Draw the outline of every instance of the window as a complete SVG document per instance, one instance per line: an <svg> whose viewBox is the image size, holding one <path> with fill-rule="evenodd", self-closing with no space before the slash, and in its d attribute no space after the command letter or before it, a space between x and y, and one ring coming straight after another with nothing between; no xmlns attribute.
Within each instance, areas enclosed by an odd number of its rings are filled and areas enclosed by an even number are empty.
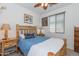
<svg viewBox="0 0 79 59"><path fill-rule="evenodd" d="M49 27L51 32L55 32L55 16L50 16L49 19Z"/></svg>
<svg viewBox="0 0 79 59"><path fill-rule="evenodd" d="M49 24L50 32L51 32L64 33L65 23L65 12L57 14L50 16L49 17Z"/></svg>
<svg viewBox="0 0 79 59"><path fill-rule="evenodd" d="M56 15L56 32L58 32L63 33L64 31L64 22L65 24L64 20L65 18L64 17L64 13L63 13Z"/></svg>

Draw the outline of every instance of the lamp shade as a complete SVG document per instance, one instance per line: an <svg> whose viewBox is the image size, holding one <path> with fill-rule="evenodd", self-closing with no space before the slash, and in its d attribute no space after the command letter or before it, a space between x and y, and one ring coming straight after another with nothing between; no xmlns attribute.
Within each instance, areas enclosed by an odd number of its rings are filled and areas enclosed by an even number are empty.
<svg viewBox="0 0 79 59"><path fill-rule="evenodd" d="M9 24L4 24L1 26L1 30L10 30L11 29Z"/></svg>

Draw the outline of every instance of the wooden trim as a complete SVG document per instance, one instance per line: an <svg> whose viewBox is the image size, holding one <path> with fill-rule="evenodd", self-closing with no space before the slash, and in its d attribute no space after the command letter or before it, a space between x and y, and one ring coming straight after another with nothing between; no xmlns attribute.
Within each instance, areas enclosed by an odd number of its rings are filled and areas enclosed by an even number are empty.
<svg viewBox="0 0 79 59"><path fill-rule="evenodd" d="M66 52L67 48L67 39L64 39L64 44L62 48L55 54L52 52L48 52L48 56L65 56L67 51Z"/></svg>

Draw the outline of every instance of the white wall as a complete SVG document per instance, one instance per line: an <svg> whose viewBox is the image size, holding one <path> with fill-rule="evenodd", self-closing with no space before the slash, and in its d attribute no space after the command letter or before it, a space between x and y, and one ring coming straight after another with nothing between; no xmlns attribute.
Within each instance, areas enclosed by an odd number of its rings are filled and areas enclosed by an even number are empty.
<svg viewBox="0 0 79 59"><path fill-rule="evenodd" d="M39 24L39 14L37 14L27 9L20 6L16 4L2 4L4 5L8 8L2 13L0 13L0 28L1 26L5 21L9 23L7 24L10 24L11 30L9 31L9 35L7 36L11 37L15 37L16 31L16 24L24 24L24 13L28 14L33 16L33 24L30 25L38 26ZM4 37L3 36L3 34L1 32L0 35L1 33L0 38ZM27 23L26 25L28 25Z"/></svg>
<svg viewBox="0 0 79 59"><path fill-rule="evenodd" d="M62 36L67 38L67 46L68 48L74 49L74 28L76 26L79 25L79 4L72 4L68 6L41 15L41 19L42 17L49 16L49 15L53 15L53 14L59 13L65 11L66 13L65 13L65 34L57 34L57 33L51 33L51 32L49 32L49 30L48 31L45 29L46 30L45 32L47 36L54 36L57 37L57 36L62 37ZM44 27L47 28L47 27ZM41 20L40 20L41 21ZM41 24L41 23L40 23ZM47 32L46 31L47 31Z"/></svg>
<svg viewBox="0 0 79 59"><path fill-rule="evenodd" d="M49 31L46 26L45 29L46 27L45 31L43 32L45 32L47 36L53 36L58 37L56 36L62 37L63 36L67 37L67 44L68 48L69 48L73 49L74 47L74 26L79 25L79 4L72 4L68 6L55 10L41 15L40 17L40 15L35 13L31 11L16 4L4 4L7 6L7 10L3 13L1 14L0 12L0 29L1 27L1 26L4 22L6 19L7 21L10 25L11 27L11 31L9 33L9 37L15 37L16 29L16 24L24 24L24 13L28 14L33 16L33 25L40 26L41 26L41 22L39 21L42 21L38 19L40 18L51 15L65 11L66 12L65 17L65 35L63 34L59 35L61 34L53 33L49 32ZM0 38L4 36L2 34L0 31L1 36L0 34Z"/></svg>

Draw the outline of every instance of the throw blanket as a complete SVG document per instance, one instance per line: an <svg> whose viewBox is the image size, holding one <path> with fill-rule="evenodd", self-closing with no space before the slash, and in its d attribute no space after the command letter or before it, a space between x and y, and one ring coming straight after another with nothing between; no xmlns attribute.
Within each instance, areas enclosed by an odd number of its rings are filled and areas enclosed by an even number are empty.
<svg viewBox="0 0 79 59"><path fill-rule="evenodd" d="M59 50L60 52L60 50L63 46L64 45L64 41L62 39L56 38L51 38L43 42L36 45L33 45L30 50L28 54L28 56L47 56L48 54L48 52L53 52L55 55Z"/></svg>
<svg viewBox="0 0 79 59"><path fill-rule="evenodd" d="M44 37L40 36L36 36L35 38L25 39L19 38L19 45L18 45L21 51L24 55L27 55L29 51L32 46L38 44L38 43L42 43L44 41L48 39L49 38L42 36Z"/></svg>

